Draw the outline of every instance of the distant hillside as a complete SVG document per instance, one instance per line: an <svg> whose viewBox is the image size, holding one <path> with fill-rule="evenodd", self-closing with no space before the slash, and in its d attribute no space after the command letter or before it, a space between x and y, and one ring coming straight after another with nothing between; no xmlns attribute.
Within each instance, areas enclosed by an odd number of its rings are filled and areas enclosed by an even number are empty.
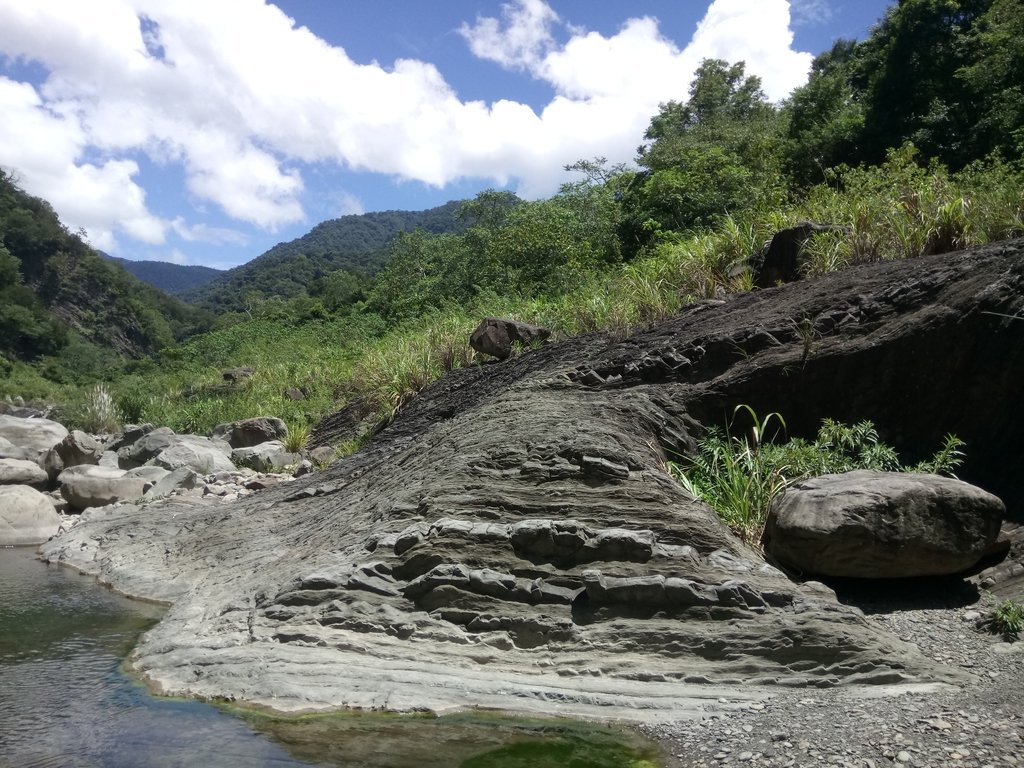
<svg viewBox="0 0 1024 768"><path fill-rule="evenodd" d="M342 269L370 274L379 270L385 261L387 244L400 232L421 229L437 234L459 231L464 227L454 217L462 202L451 201L441 206L423 211L388 211L346 216L319 224L304 236L286 243L280 243L250 262L225 272L205 285L180 293L181 297L197 305L219 312L243 310L245 294L255 291L265 297L291 298L305 294L310 284L330 273Z"/></svg>
<svg viewBox="0 0 1024 768"><path fill-rule="evenodd" d="M209 283L221 275L224 271L202 266L180 265L167 262L143 260L135 261L116 257L100 252L103 257L116 263L140 280L168 294L176 295Z"/></svg>
<svg viewBox="0 0 1024 768"><path fill-rule="evenodd" d="M5 359L31 362L45 355L59 355L73 341L131 357L139 357L158 350L209 325L209 316L139 281L116 264L103 259L77 236L68 232L47 201L26 194L7 173L0 171L0 364Z"/></svg>

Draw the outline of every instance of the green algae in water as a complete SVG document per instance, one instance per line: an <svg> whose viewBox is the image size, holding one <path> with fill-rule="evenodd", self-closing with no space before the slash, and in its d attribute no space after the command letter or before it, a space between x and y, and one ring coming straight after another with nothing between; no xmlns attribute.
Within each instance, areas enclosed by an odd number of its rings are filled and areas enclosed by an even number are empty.
<svg viewBox="0 0 1024 768"><path fill-rule="evenodd" d="M539 718L518 718L507 715L473 712L439 717L377 713L318 714L293 717L283 717L229 707L233 713L286 750L295 759L338 768L549 768L656 768L660 763L655 748L635 733L624 728L566 720Z"/></svg>

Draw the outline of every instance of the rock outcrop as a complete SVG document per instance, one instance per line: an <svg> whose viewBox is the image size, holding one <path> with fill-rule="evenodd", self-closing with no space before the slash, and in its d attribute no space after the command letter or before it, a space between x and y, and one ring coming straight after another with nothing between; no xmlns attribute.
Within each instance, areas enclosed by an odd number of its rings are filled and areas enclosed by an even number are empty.
<svg viewBox="0 0 1024 768"><path fill-rule="evenodd" d="M1024 310L1024 246L1019 242L914 261L877 264L690 307L675 318L619 341L596 334L541 347L501 364L456 370L422 392L356 454L337 461L326 470L225 505L211 500L173 501L158 514L129 507L94 512L42 549L47 560L70 564L127 593L173 603L164 619L142 638L131 659L136 670L163 693L241 699L281 710L357 707L403 710L476 706L649 719L681 713L697 698L754 697L767 686L958 682L964 674L931 660L813 582L795 583L734 537L705 505L690 498L666 471L666 456L691 450L703 426L722 424L738 403L785 414L791 435L814 435L822 418L873 419L882 437L908 453L930 453L948 431L969 444L962 477L1006 498L1012 512L1020 502L1018 441L1024 415L1014 408L1024 371L1021 322L1005 318Z"/></svg>
<svg viewBox="0 0 1024 768"><path fill-rule="evenodd" d="M995 542L1005 510L1002 501L986 491L956 479L923 474L860 471L816 477L794 484L773 503L764 534L765 549L778 563L801 574L862 578L898 578L956 574L974 566Z"/></svg>
<svg viewBox="0 0 1024 768"><path fill-rule="evenodd" d="M503 318L488 317L484 319L471 334L469 341L472 348L478 352L492 356L502 360L508 359L516 346L527 346L547 340L551 334L549 329Z"/></svg>
<svg viewBox="0 0 1024 768"><path fill-rule="evenodd" d="M26 458L33 461L37 460L68 435L68 430L58 422L43 418L24 418L8 415L0 415L0 436L18 448L23 455L19 458Z"/></svg>
<svg viewBox="0 0 1024 768"><path fill-rule="evenodd" d="M244 448L257 446L268 442L284 440L288 433L288 427L282 419L274 417L261 416L223 424L217 426L212 434L214 438L226 441L232 449Z"/></svg>

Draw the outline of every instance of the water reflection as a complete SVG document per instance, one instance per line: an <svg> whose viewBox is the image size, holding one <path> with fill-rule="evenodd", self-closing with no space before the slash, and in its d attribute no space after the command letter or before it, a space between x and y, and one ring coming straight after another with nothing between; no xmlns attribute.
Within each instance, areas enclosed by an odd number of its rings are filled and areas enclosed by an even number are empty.
<svg viewBox="0 0 1024 768"><path fill-rule="evenodd" d="M339 715L278 719L251 712L230 712L199 702L155 698L121 672L120 664L139 634L159 618L161 608L123 598L72 571L38 562L30 548L0 549L0 766L16 768L168 768L201 766L205 768L331 766L338 768L542 768L571 765L575 768L609 768L650 766L649 755L635 737L599 726L464 715L441 718L415 718L381 715Z"/></svg>

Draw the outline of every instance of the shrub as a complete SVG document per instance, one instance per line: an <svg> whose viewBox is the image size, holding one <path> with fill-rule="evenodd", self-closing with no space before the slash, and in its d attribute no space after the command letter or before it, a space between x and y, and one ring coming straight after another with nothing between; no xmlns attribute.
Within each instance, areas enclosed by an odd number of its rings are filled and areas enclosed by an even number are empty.
<svg viewBox="0 0 1024 768"><path fill-rule="evenodd" d="M1002 634L1008 639L1016 639L1024 629L1024 604L1018 603L1012 600L1006 600L994 609L992 626L998 632Z"/></svg>
<svg viewBox="0 0 1024 768"><path fill-rule="evenodd" d="M92 389L87 391L82 405L72 417L74 422L84 431L94 433L108 433L115 432L119 427L122 419L114 400L105 384L101 383L95 385Z"/></svg>
<svg viewBox="0 0 1024 768"><path fill-rule="evenodd" d="M750 406L738 405L733 414L745 413L753 423L748 435L735 436L730 433L731 423L724 431L712 428L700 442L696 456L677 462L669 462L669 471L691 495L708 503L725 523L746 543L759 541L772 502L788 485L805 478L860 469L927 472L949 474L962 463L964 443L953 435L947 435L943 445L930 460L911 466L903 467L894 448L881 442L872 422L864 421L850 426L825 418L813 442L795 438L779 444L769 441L786 428L781 414L771 413L762 421ZM769 427L777 421L779 428L768 434Z"/></svg>

